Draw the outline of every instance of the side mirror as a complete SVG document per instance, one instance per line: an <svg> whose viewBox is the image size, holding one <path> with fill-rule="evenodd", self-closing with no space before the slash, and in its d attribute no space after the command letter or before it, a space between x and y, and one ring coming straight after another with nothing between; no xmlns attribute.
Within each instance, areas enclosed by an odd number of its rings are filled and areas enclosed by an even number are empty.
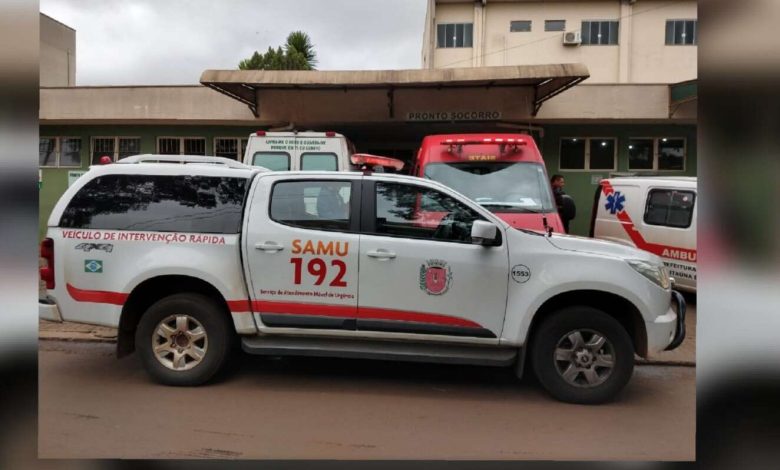
<svg viewBox="0 0 780 470"><path fill-rule="evenodd" d="M496 241L498 228L495 225L489 222L481 220L475 220L472 226L471 233L471 239L473 244L485 246L493 246Z"/></svg>

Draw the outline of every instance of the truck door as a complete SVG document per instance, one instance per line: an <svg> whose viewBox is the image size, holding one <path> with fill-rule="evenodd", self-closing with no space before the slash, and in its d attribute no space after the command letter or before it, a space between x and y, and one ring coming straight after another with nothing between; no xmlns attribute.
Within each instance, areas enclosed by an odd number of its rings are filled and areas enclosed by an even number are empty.
<svg viewBox="0 0 780 470"><path fill-rule="evenodd" d="M334 177L326 180L287 176L265 176L258 179L252 192L245 232L244 252L252 309L259 325L269 328L289 327L302 328L354 329L357 309L358 275L360 179L334 173Z"/></svg>
<svg viewBox="0 0 780 470"><path fill-rule="evenodd" d="M492 338L500 337L505 315L508 284L508 251L503 229L499 227L502 239L501 246L487 247L471 244L470 233L474 220L488 220L475 210L457 199L437 190L403 182L366 179L364 185L365 201L363 211L364 219L360 250L360 271L358 329L365 330ZM441 213L445 215L433 227L428 223L425 212Z"/></svg>

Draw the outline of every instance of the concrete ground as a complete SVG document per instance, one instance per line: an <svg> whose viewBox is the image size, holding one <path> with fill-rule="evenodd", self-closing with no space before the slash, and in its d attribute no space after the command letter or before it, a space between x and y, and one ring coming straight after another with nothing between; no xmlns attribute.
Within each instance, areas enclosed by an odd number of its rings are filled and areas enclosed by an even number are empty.
<svg viewBox="0 0 780 470"><path fill-rule="evenodd" d="M548 396L530 375L519 384L508 369L307 358L272 359L236 354L227 373L214 384L195 388L173 388L152 384L135 355L118 361L115 356L116 329L88 325L41 321L39 359L39 456L43 458L72 458L369 459L434 459L677 460L694 459L695 425L695 367L696 313L695 299L689 299L686 340L680 348L638 361L633 378L617 402L591 407L559 403Z"/></svg>
<svg viewBox="0 0 780 470"><path fill-rule="evenodd" d="M617 402L599 406L568 405L551 399L530 376L518 383L509 369L314 358L275 359L238 354L222 379L210 385L192 388L165 387L150 382L136 355L117 361L111 343L51 340L39 342L39 458L106 458L423 459L692 460L695 456L695 369L691 367L640 365Z"/></svg>

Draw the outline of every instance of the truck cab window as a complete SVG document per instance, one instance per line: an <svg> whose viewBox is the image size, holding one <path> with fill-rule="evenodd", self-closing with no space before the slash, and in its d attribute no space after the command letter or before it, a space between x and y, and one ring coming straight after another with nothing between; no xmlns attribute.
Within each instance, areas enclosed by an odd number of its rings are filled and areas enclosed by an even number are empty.
<svg viewBox="0 0 780 470"><path fill-rule="evenodd" d="M471 243L471 228L475 220L485 220L478 213L450 196L431 189L404 184L376 182L376 224L375 231L380 234L400 237Z"/></svg>
<svg viewBox="0 0 780 470"><path fill-rule="evenodd" d="M60 221L60 227L113 230L151 230L165 232L216 233L239 233L247 179L181 175L172 176L160 175L127 175L117 174L96 177L80 189L67 206Z"/></svg>
<svg viewBox="0 0 780 470"><path fill-rule="evenodd" d="M351 181L284 181L275 184L272 192L270 212L272 219L283 224L313 229L349 231L351 216L350 211Z"/></svg>

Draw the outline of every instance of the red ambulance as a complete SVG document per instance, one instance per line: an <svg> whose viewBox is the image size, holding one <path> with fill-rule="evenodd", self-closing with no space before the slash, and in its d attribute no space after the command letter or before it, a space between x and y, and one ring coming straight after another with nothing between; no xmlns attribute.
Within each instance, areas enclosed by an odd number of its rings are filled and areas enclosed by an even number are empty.
<svg viewBox="0 0 780 470"><path fill-rule="evenodd" d="M555 232L564 233L562 221L557 211L543 159L533 138L526 134L452 134L426 136L423 140L412 170L413 175L437 181L454 189L480 204L514 227L535 230L545 230L545 224Z"/></svg>

